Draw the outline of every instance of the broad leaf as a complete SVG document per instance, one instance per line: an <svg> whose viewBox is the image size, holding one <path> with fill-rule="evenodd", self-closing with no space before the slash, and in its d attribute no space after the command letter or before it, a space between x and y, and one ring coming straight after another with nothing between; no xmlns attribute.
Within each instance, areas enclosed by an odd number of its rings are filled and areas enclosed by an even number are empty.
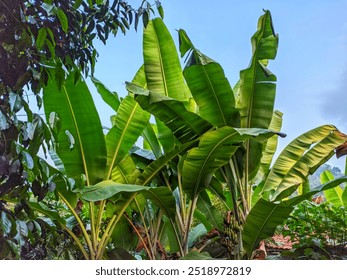
<svg viewBox="0 0 347 280"><path fill-rule="evenodd" d="M112 171L111 179L115 182L119 183L128 184L135 184L136 180L140 174L140 172L136 167L131 157L130 156L126 156Z"/></svg>
<svg viewBox="0 0 347 280"><path fill-rule="evenodd" d="M337 187L327 190L324 191L324 195L326 199L327 202L333 204L333 205L338 207L343 206L342 196L343 190L340 186L335 186ZM324 170L320 175L320 180L322 184L326 183L335 179L333 175L329 170Z"/></svg>
<svg viewBox="0 0 347 280"><path fill-rule="evenodd" d="M77 189L76 192L80 193L82 199L89 201L99 201L107 199L119 193L140 193L150 200L159 207L171 218L175 217L176 209L176 203L171 191L165 187L158 187L154 188L137 185L126 184L122 184L116 183L110 180L106 180L99 183L93 186L87 188L81 189Z"/></svg>
<svg viewBox="0 0 347 280"><path fill-rule="evenodd" d="M195 144L198 141L192 141L182 145L176 147L171 151L154 161L150 164L147 167L141 174L136 182L136 184L143 185L147 185L154 177L158 175L158 174L171 160L175 158L180 154L184 152Z"/></svg>
<svg viewBox="0 0 347 280"><path fill-rule="evenodd" d="M256 127L263 128L269 128L270 123L273 113L276 90L276 77L267 68L268 60L276 58L278 38L273 29L271 15L269 11L265 11L265 14L258 20L258 29L251 39L253 51L250 67L240 72L240 81L237 87L238 91L235 92L236 98L236 107L240 110L241 122L241 127L246 128ZM249 141L246 148L245 161L246 175L250 181L256 174L259 168L263 149L262 144Z"/></svg>
<svg viewBox="0 0 347 280"><path fill-rule="evenodd" d="M48 85L44 89L43 100L47 123L49 121L50 113L54 112L58 114L61 122L61 129L57 136L57 146L56 151L63 163L68 176L76 179L80 179L81 174L85 174L87 180L87 184L94 184L102 179L105 168L106 160L106 150L104 137L100 120L90 93L84 81L80 81L74 84L74 76L72 72L67 78L64 85L61 86L61 90L59 90L54 80L54 73L48 81ZM65 131L69 132L75 140L74 146L70 150L70 143Z"/></svg>
<svg viewBox="0 0 347 280"><path fill-rule="evenodd" d="M185 143L198 137L211 128L211 125L205 120L196 114L187 110L182 102L139 87L133 84L128 83L127 86L128 91L134 93L136 101L140 104L143 109L146 110L162 121L172 132L181 143Z"/></svg>
<svg viewBox="0 0 347 280"><path fill-rule="evenodd" d="M278 142L278 135L275 135L268 139L265 145L263 153L261 158L260 167L258 171L257 178L255 179L260 180L261 180L265 174L267 174L270 168L271 162L272 164L273 157L276 151ZM282 113L276 110L275 112L274 110L273 116L271 122L269 126L269 129L276 131L280 131L282 127Z"/></svg>
<svg viewBox="0 0 347 280"><path fill-rule="evenodd" d="M179 259L182 260L213 260L213 259L209 254L208 252L202 252L202 253L195 250L192 250L187 254L183 257Z"/></svg>
<svg viewBox="0 0 347 280"><path fill-rule="evenodd" d="M322 191L326 191L336 187L342 183L347 181L347 175L328 182L315 188L311 191L305 193L301 195L279 202L277 201L273 202L267 201L262 198L259 199L248 215L243 229L243 243L247 253L248 257L250 257L252 253L257 247L260 241L269 237L273 236L277 226L283 223L284 220L287 219L294 207L299 203Z"/></svg>
<svg viewBox="0 0 347 280"><path fill-rule="evenodd" d="M97 79L95 77L91 77L91 79L95 86L98 92L102 98L105 102L107 104L115 111L117 112L118 109L120 105L120 101L116 92L112 92L103 84Z"/></svg>
<svg viewBox="0 0 347 280"><path fill-rule="evenodd" d="M187 155L183 165L182 184L183 189L189 197L191 199L195 198L198 194L200 192L208 186L215 171L228 163L230 159L239 147L246 139L260 137L258 138L265 139L272 136L275 132L262 129L236 129L226 126L216 130L206 132L200 139L199 146L190 150Z"/></svg>
<svg viewBox="0 0 347 280"><path fill-rule="evenodd" d="M157 18L148 22L148 25L144 32L143 39L143 44L144 66L147 82L147 86L149 90L156 92L164 96L167 96L182 101L189 100L190 94L184 80L180 63L174 42L166 26L165 26L161 18Z"/></svg>
<svg viewBox="0 0 347 280"><path fill-rule="evenodd" d="M206 228L208 231L214 228L218 229L222 229L223 221L223 217L219 211L217 211L216 207L212 204L210 199L206 191L200 193L197 203L197 208L200 212L204 214L208 223L208 225L204 224Z"/></svg>
<svg viewBox="0 0 347 280"><path fill-rule="evenodd" d="M162 156L162 152L160 144L158 140L155 130L155 128L157 132L157 128L154 124L150 124L150 122L146 127L143 132L144 142L144 148L150 148L153 152L157 159L158 158Z"/></svg>
<svg viewBox="0 0 347 280"><path fill-rule="evenodd" d="M307 176L314 173L318 167L331 158L336 148L347 140L347 136L341 133L333 125L324 125L307 132L293 140L281 153L275 162L268 175L264 183L263 192L271 192L271 200L279 200L288 196L296 190L298 186L306 180Z"/></svg>
<svg viewBox="0 0 347 280"><path fill-rule="evenodd" d="M252 253L257 247L260 241L273 235L275 231L277 226L281 224L289 215L292 211L293 207L286 206L282 206L280 203L270 202L260 198L251 210L247 217L242 231L243 235L243 244L247 254L249 258Z"/></svg>
<svg viewBox="0 0 347 280"><path fill-rule="evenodd" d="M228 126L239 127L239 114L235 107L234 93L228 81L220 64L207 57L199 51L191 44L188 48L192 48L192 52L188 63L184 71L184 75L190 90L199 108L199 114L205 119L215 126L220 127L230 125ZM184 44L182 48L184 52L188 46L189 39L183 30L179 30L180 42Z"/></svg>
<svg viewBox="0 0 347 280"><path fill-rule="evenodd" d="M149 120L150 115L146 111L142 110L138 103L130 96L126 96L122 101L121 105L119 106L117 114L114 120L115 124L108 133L106 137L107 157L107 167L105 175L105 179L110 179L112 172L113 168L123 159L142 133L144 129L147 125Z"/></svg>

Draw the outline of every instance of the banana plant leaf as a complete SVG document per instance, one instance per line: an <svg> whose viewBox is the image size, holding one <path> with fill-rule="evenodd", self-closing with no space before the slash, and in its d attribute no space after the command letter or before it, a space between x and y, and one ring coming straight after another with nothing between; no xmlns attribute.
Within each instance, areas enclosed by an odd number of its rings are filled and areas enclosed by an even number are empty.
<svg viewBox="0 0 347 280"><path fill-rule="evenodd" d="M241 123L241 127L246 128L256 127L261 128L269 128L273 113L276 90L276 76L267 69L268 60L275 59L277 53L278 41L278 37L274 32L270 11L265 11L265 14L258 20L258 29L251 39L253 51L250 67L240 72L240 80L237 87L238 91L235 92L236 100L236 106L240 111ZM262 155L263 145L250 140L247 144L245 158L246 179L250 180L254 178L259 168Z"/></svg>
<svg viewBox="0 0 347 280"><path fill-rule="evenodd" d="M246 219L243 229L242 233L243 237L243 245L249 259L254 250L258 247L260 241L266 238L273 236L277 226L283 223L284 220L289 216L293 209L293 207L285 206L282 205L278 202L273 202L267 201L262 198L260 198L251 210Z"/></svg>
<svg viewBox="0 0 347 280"><path fill-rule="evenodd" d="M156 18L148 22L148 25L144 31L143 38L143 45L144 67L146 75L148 89L164 96L170 97L182 101L188 101L189 97L191 96L188 88L184 80L178 54L173 39L161 18Z"/></svg>
<svg viewBox="0 0 347 280"><path fill-rule="evenodd" d="M135 183L137 179L140 174L140 171L138 170L131 157L128 154L112 171L111 178L114 182L126 184L135 184Z"/></svg>
<svg viewBox="0 0 347 280"><path fill-rule="evenodd" d="M341 187L342 186L337 186L337 187L327 190L324 191L324 195L326 199L327 202L332 204L335 206L339 207L344 205L343 202L342 198L343 190ZM333 175L329 170L324 170L320 175L320 180L322 184L332 181L335 179Z"/></svg>
<svg viewBox="0 0 347 280"><path fill-rule="evenodd" d="M215 171L221 167L227 164L232 156L244 141L251 138L258 138L265 139L274 135L275 132L263 129L237 129L226 126L215 130L206 132L200 139L198 147L190 149L183 164L182 178L182 188L188 196L192 200L203 190L208 187Z"/></svg>
<svg viewBox="0 0 347 280"><path fill-rule="evenodd" d="M205 227L208 231L214 228L222 230L223 222L223 217L221 214L211 202L211 201L206 191L202 191L199 195L199 197L197 203L197 208L203 215L206 219L206 221L205 222L201 221L204 225Z"/></svg>
<svg viewBox="0 0 347 280"><path fill-rule="evenodd" d="M89 186L88 188L76 189L75 192L79 193L82 199L94 202L108 199L117 194L122 193L140 193L150 200L164 211L169 218L174 218L176 213L176 202L174 197L169 189L165 187L149 187L137 185L123 184L116 183L110 180L106 180L99 183L93 186Z"/></svg>
<svg viewBox="0 0 347 280"><path fill-rule="evenodd" d="M107 158L107 166L105 174L106 180L111 178L113 168L126 156L131 148L136 142L149 122L150 114L142 109L136 101L130 96L126 96L122 101L117 113L115 120L115 125L111 129L106 136Z"/></svg>
<svg viewBox="0 0 347 280"><path fill-rule="evenodd" d="M91 79L97 90L100 95L106 104L107 104L116 112L117 112L121 102L120 101L116 92L112 92L100 81L94 77L91 77Z"/></svg>
<svg viewBox="0 0 347 280"><path fill-rule="evenodd" d="M136 184L141 185L146 185L156 176L157 176L160 171L173 159L177 157L193 146L197 144L197 140L195 140L179 146L177 146L171 151L165 154L147 166L139 177L136 182Z"/></svg>
<svg viewBox="0 0 347 280"><path fill-rule="evenodd" d="M271 200L279 200L290 195L305 181L307 176L314 173L318 167L331 158L335 151L336 147L346 142L347 136L338 131L333 125L325 125L316 128L305 133L293 140L281 153L275 162L268 175L265 181L262 193L267 192L271 193Z"/></svg>
<svg viewBox="0 0 347 280"><path fill-rule="evenodd" d="M158 130L156 126L153 124L149 123L143 131L144 145L145 150L146 148L152 150L157 159L158 158L162 156L162 152L161 147L156 134L155 129Z"/></svg>
<svg viewBox="0 0 347 280"><path fill-rule="evenodd" d="M258 171L258 173L256 177L256 181L260 181L269 170L275 153L277 149L278 139L278 135L275 135L270 138L267 141L265 145L263 153L261 158L260 167ZM276 131L280 131L282 127L282 118L283 114L275 109L269 128L270 129Z"/></svg>
<svg viewBox="0 0 347 280"><path fill-rule="evenodd" d="M184 30L179 30L180 44L184 44L183 52L185 53L187 48L192 50L189 60L189 62L186 66L183 73L189 88L199 108L199 114L213 125L218 127L227 126L239 127L239 114L235 106L234 94L228 81L220 64L214 61L203 54L194 47Z"/></svg>
<svg viewBox="0 0 347 280"><path fill-rule="evenodd" d="M134 84L127 83L127 90L135 94L135 99L141 106L145 110L149 112L162 121L172 132L181 143L185 143L197 138L212 127L210 123L203 119L198 115L187 110L183 102L159 94L139 87Z"/></svg>
<svg viewBox="0 0 347 280"><path fill-rule="evenodd" d="M347 204L347 187L345 187L344 192L343 190L342 197L343 204L346 208Z"/></svg>
<svg viewBox="0 0 347 280"><path fill-rule="evenodd" d="M100 120L91 95L85 82L81 80L74 84L74 73L71 73L59 90L54 79L54 72L49 80L47 85L44 89L43 100L47 123L50 123L50 116L51 112L55 112L60 117L61 128L57 135L57 143L56 152L64 165L67 176L79 180L82 174L86 175L87 185L96 183L102 180L106 163L106 152L105 141Z"/></svg>

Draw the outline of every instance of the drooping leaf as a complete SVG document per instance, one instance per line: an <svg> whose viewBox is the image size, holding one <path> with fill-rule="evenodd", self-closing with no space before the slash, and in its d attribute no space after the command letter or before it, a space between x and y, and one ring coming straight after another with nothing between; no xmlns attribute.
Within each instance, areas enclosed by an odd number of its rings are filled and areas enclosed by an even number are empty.
<svg viewBox="0 0 347 280"><path fill-rule="evenodd" d="M200 139L199 146L188 151L183 167L182 184L183 189L191 200L200 192L208 186L215 171L228 163L232 156L240 146L238 146L246 140L246 139L260 137L265 139L272 136L275 132L262 129L236 129L226 126L216 130L206 132Z"/></svg>
<svg viewBox="0 0 347 280"><path fill-rule="evenodd" d="M218 229L222 229L223 221L223 217L219 211L217 211L216 207L212 204L210 199L206 191L204 191L200 193L197 203L197 209L205 216L208 223L208 225L204 224L206 228L208 231L214 228Z"/></svg>
<svg viewBox="0 0 347 280"><path fill-rule="evenodd" d="M193 227L189 233L188 240L188 247L192 247L194 244L198 239L200 237L207 233L207 231L204 225L202 224L198 224L197 226Z"/></svg>
<svg viewBox="0 0 347 280"><path fill-rule="evenodd" d="M154 124L150 124L150 122L146 127L143 132L144 142L144 149L146 144L153 152L157 159L158 158L162 156L162 152L160 144L158 140L158 138L154 129L158 130L157 129L157 128Z"/></svg>
<svg viewBox="0 0 347 280"><path fill-rule="evenodd" d="M51 220L56 221L60 224L63 225L67 224L66 223L65 219L63 219L57 211L54 211L48 208L44 203L40 202L36 203L37 202L28 201L27 203L29 207L33 210L38 211L38 212L43 214L51 219Z"/></svg>
<svg viewBox="0 0 347 280"><path fill-rule="evenodd" d="M106 161L106 152L105 141L100 120L90 93L84 81L80 81L74 84L74 77L72 72L67 78L66 82L59 91L54 79L49 79L48 84L44 89L44 94L43 98L46 117L48 122L53 111L59 115L61 125L61 129L57 134L57 145L56 152L63 163L68 177L80 180L81 174L85 174L87 180L87 184L93 184L102 180L105 169ZM64 131L69 131L75 142L73 149L70 149L71 142Z"/></svg>
<svg viewBox="0 0 347 280"><path fill-rule="evenodd" d="M97 89L98 92L102 98L113 110L117 112L118 109L120 105L120 101L116 92L112 92L103 84L97 79L95 77L91 77L91 79Z"/></svg>
<svg viewBox="0 0 347 280"><path fill-rule="evenodd" d="M145 110L151 113L165 124L172 132L181 143L185 143L196 138L201 135L206 131L211 128L211 125L206 121L197 115L187 110L182 102L141 88L133 84L127 84L127 89L135 94L135 99L141 106Z"/></svg>
<svg viewBox="0 0 347 280"><path fill-rule="evenodd" d="M75 191L80 193L82 199L89 201L99 201L107 199L117 194L122 192L127 193L140 193L146 197L152 200L152 202L162 209L170 218L174 218L176 211L176 203L171 191L165 187L156 187L156 188L137 185L126 184L122 184L116 183L110 180L106 180L99 183L93 186L81 189L78 189Z"/></svg>
<svg viewBox="0 0 347 280"><path fill-rule="evenodd" d="M173 150L165 154L161 157L149 164L139 177L136 182L136 184L143 185L147 185L151 180L157 176L160 171L173 159L177 157L180 154L184 152L195 144L194 143L198 142L196 140L187 143L183 145L175 147Z"/></svg>
<svg viewBox="0 0 347 280"><path fill-rule="evenodd" d="M153 20L149 21L148 25L144 32L143 39L144 68L148 85L147 86L148 89L161 95L170 97L182 101L189 100L190 94L184 80L180 63L174 42L166 26L165 26L161 18L156 18Z"/></svg>
<svg viewBox="0 0 347 280"><path fill-rule="evenodd" d="M213 125L218 127L227 126L239 127L239 114L235 107L234 94L221 66L212 60L207 63L204 62L207 60L205 56L196 50L194 50L191 56L198 55L203 58L203 61L194 61L196 64L188 65L183 72L191 92L199 108L199 114Z"/></svg>
<svg viewBox="0 0 347 280"><path fill-rule="evenodd" d="M202 252L202 253L195 250L192 250L187 254L183 257L179 259L182 260L211 260L214 259L210 256L208 252Z"/></svg>
<svg viewBox="0 0 347 280"><path fill-rule="evenodd" d="M314 173L318 167L331 158L336 148L347 140L347 136L338 131L333 125L325 125L316 128L305 133L295 139L289 144L284 149L278 157L265 180L263 191L271 193L271 200L279 200L288 196L295 191L300 184L306 180L307 176Z"/></svg>

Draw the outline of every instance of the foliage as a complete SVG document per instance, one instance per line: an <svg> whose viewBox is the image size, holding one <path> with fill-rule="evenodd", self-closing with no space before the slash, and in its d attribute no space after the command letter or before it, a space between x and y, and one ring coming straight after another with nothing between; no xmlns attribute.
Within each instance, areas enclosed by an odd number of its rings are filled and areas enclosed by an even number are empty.
<svg viewBox="0 0 347 280"><path fill-rule="evenodd" d="M295 208L289 219L286 220L285 225L285 229L282 234L289 235L294 242L298 244L294 246L302 246L303 244L307 244L314 240L319 240L322 248L328 245L342 245L346 244L346 222L347 224L346 215L347 213L345 207L337 207L327 203L316 204L309 201L304 201Z"/></svg>
<svg viewBox="0 0 347 280"><path fill-rule="evenodd" d="M119 29L125 34L132 24L137 29L140 19L146 25L153 10L153 5L144 0L139 8L135 8L123 1L61 1L57 0L19 1L0 0L0 6L0 59L1 63L0 75L0 193L1 213L5 212L13 218L5 220L11 221L12 227L16 228L15 221L21 221L23 225L33 218L33 212L29 216L27 202L36 196L41 202L46 195L53 191L56 185L57 171L50 167L44 160L36 157L40 148L47 157L47 150L51 150L55 144L50 131L45 122L39 115L32 113L24 88L26 84L35 95L38 107L42 106L41 88L51 81L50 72L52 67L56 68L54 81L61 88L67 72L75 70L74 81L84 74L93 73L96 60L98 54L93 44L97 38L105 44L110 34L115 35ZM13 247L17 258L21 255L21 251L26 243L22 242ZM163 17L163 10L159 1L154 1L159 13ZM5 238L13 238L18 235L14 230L12 235ZM55 227L50 227L53 233ZM31 244L36 243L31 238Z"/></svg>
<svg viewBox="0 0 347 280"><path fill-rule="evenodd" d="M290 143L272 164L279 136L285 137L280 131L282 123L282 113L274 110L276 76L268 69L268 62L276 57L278 38L274 31L270 12L265 10L258 23L258 29L251 39L253 48L250 66L241 72L239 81L233 88L229 83L220 64L205 55L195 47L184 30L179 30L179 50L187 62L183 71L174 41L161 18L146 21L143 36L143 64L132 81L126 84L129 95L122 99L111 92L98 80L93 77L93 82L104 101L115 111L110 129L104 132L89 89L81 76L81 68L70 67L66 78L60 73L63 62L46 71L48 79L44 86L43 100L47 125L37 116L32 114L27 106L13 98L11 112L15 112L17 104L23 104L29 120L20 124L27 128L28 141L12 147L6 153L14 152L20 159L17 165L27 183L18 182L3 194L3 213L12 213L12 207L26 210L20 222L26 224L44 216L50 230L70 235L66 245L72 240L75 246L68 251L73 258L98 259L116 258L127 259L135 258L149 259L208 258L223 255L231 259L250 258L260 241L272 235L278 225L286 219L296 205L321 191L328 191L347 180L346 176L324 183L313 190L306 189L307 177L313 173L337 151L339 156L344 154L347 137L330 124L317 127L299 136ZM1 223L0 237L25 247L16 238L20 230L12 231L15 220L4 214ZM56 167L50 166L36 155L43 140ZM6 170L5 183L12 182L6 176L13 176L12 162L0 166ZM22 191L23 199L19 201L17 194L11 195L17 185ZM329 195L332 200L340 199L339 193ZM62 14L58 18L63 29L65 20ZM38 233L32 241L46 236ZM59 241L59 236L55 236L53 243ZM216 200L221 201L217 209Z"/></svg>
<svg viewBox="0 0 347 280"><path fill-rule="evenodd" d="M139 8L135 8L123 1L102 1L98 0L86 1L64 1L56 0L18 1L2 0L0 3L1 7L0 34L1 38L0 51L1 64L0 75L0 81L3 87L8 87L16 92L29 82L33 91L37 94L48 79L47 64L55 64L58 70L56 75L60 76L64 73L63 66L69 71L73 69L78 70L87 76L89 72L93 73L97 55L93 42L97 38L105 44L110 35L116 35L119 29L125 34L132 24L137 28L141 17L146 27L150 14L155 12L148 1L143 1ZM162 15L162 8L160 2L156 0L156 5ZM56 82L60 82L61 76Z"/></svg>

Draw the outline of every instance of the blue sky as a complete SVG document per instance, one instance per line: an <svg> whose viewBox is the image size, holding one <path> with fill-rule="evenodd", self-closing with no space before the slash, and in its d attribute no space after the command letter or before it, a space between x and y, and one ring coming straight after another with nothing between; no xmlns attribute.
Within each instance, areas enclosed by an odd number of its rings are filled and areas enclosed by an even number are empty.
<svg viewBox="0 0 347 280"><path fill-rule="evenodd" d="M304 132L324 124L333 124L347 134L347 32L347 0L301 0L281 1L269 0L265 1L253 0L234 1L182 0L162 0L165 13L164 21L177 42L177 29L185 29L195 46L222 65L231 84L235 84L239 77L239 71L247 67L251 56L250 38L256 30L258 18L263 14L263 8L271 11L275 30L279 35L279 46L277 58L269 63L269 68L278 78L277 87L276 108L284 113L283 132L287 133L288 137L280 140L279 150L283 149L290 141ZM95 76L109 88L124 96L126 92L124 82L130 81L142 62L142 31L140 27L137 33L132 29L126 36L120 34L114 39L108 41L106 46L96 44L100 54L96 68ZM96 102L103 125L109 125L109 116L113 113L95 93ZM344 168L345 158L338 160L332 160L331 164ZM142 1L128 1L134 6Z"/></svg>

